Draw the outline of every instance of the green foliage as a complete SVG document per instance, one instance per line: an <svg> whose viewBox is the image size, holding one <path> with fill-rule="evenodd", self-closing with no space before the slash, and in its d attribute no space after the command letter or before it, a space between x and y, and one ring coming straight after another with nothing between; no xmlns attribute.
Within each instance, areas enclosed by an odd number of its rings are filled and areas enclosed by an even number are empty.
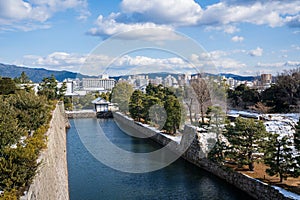
<svg viewBox="0 0 300 200"><path fill-rule="evenodd" d="M15 199L21 195L23 190L30 184L37 170L39 163L37 163L37 159L42 149L46 147L45 139L46 140L45 134L48 128L48 124L50 120L50 110L53 109L53 102L48 102L45 97L37 96L32 92L28 92L20 90L13 94L4 97L0 95L0 175L0 190L3 190L4 192L0 199Z"/></svg>
<svg viewBox="0 0 300 200"><path fill-rule="evenodd" d="M0 157L2 157L2 155L3 149L7 148L9 146L14 144L18 141L21 136L27 135L25 130L24 129L20 127L20 124L16 118L17 115L15 109L9 104L7 100L5 100L0 95Z"/></svg>
<svg viewBox="0 0 300 200"><path fill-rule="evenodd" d="M179 128L181 121L182 117L181 113L182 107L178 99L172 91L172 89L164 87L161 85L155 86L150 83L146 88L146 94L145 94L138 90L134 91L130 98L129 109L132 118L139 121L143 120L145 123L149 123L160 128L163 128L167 132L173 134L177 132L175 131Z"/></svg>
<svg viewBox="0 0 300 200"><path fill-rule="evenodd" d="M145 108L144 110L145 95L139 90L135 90L132 94L130 98L129 107L129 111L132 118L138 121L141 121L141 118L145 118Z"/></svg>
<svg viewBox="0 0 300 200"><path fill-rule="evenodd" d="M265 104L270 107L273 107L273 112L290 112L299 111L300 91L300 68L297 68L297 69L286 71L277 77L275 85L274 85L270 88L269 88L262 93L262 99Z"/></svg>
<svg viewBox="0 0 300 200"><path fill-rule="evenodd" d="M253 119L245 119L238 117L235 122L235 125L227 125L226 127L227 131L224 134L232 146L229 147L228 157L236 161L240 167L243 165L248 165L250 171L254 170L254 163L255 159L252 153L262 152L265 144L265 138L267 138L269 134L265 129L265 127L262 121L256 121Z"/></svg>
<svg viewBox="0 0 300 200"><path fill-rule="evenodd" d="M37 96L33 93L34 92L30 93L23 91L19 91L14 95L9 97L9 101L13 106L15 109L16 117L18 120L21 126L26 129L29 133L34 130L38 129L41 125L45 124L49 119L49 112L48 112L50 108L47 105L47 100L42 96Z"/></svg>
<svg viewBox="0 0 300 200"><path fill-rule="evenodd" d="M132 85L126 82L118 82L115 87L114 87L112 91L111 102L113 103L117 103L120 111L127 113L129 110L129 104L130 98L133 92L133 88Z"/></svg>
<svg viewBox="0 0 300 200"><path fill-rule="evenodd" d="M7 78L3 77L5 78L0 78L0 95L5 95L14 94L17 89L15 82L10 78Z"/></svg>
<svg viewBox="0 0 300 200"><path fill-rule="evenodd" d="M271 168L265 170L271 176L278 175L279 173L280 181L281 182L289 177L297 177L299 176L299 172L295 169L297 168L291 147L293 144L290 137L286 136L279 138L279 134L275 134L270 136L268 141L267 144L264 155L264 163Z"/></svg>
<svg viewBox="0 0 300 200"><path fill-rule="evenodd" d="M224 141L222 141L221 137L223 132L225 131L223 126L225 123L226 118L225 113L221 107L219 106L212 106L208 108L207 113L210 119L210 123L211 131L215 133L217 138L215 142L215 144L211 151L209 152L208 157L210 159L216 162L220 162L219 163L223 162L225 158L224 156L224 152L226 149L226 145Z"/></svg>
<svg viewBox="0 0 300 200"><path fill-rule="evenodd" d="M245 84L241 84L234 89L236 90L230 90L230 88L227 92L228 94L228 98L231 104L231 106L238 108L247 109L250 107L248 106L253 106L260 101L260 95L257 90L253 89L251 89L247 86Z"/></svg>
<svg viewBox="0 0 300 200"><path fill-rule="evenodd" d="M175 134L177 129L179 129L180 124L181 120L181 106L178 100L175 96L171 95L168 95L164 101L164 107L166 111L167 115L167 118L164 127L163 127L168 133Z"/></svg>
<svg viewBox="0 0 300 200"><path fill-rule="evenodd" d="M64 95L65 95L67 89L67 85L66 82L63 82L62 85L58 90L57 99L59 100L63 100L64 99Z"/></svg>
<svg viewBox="0 0 300 200"><path fill-rule="evenodd" d="M51 77L44 78L42 82L40 84L38 90L39 88L38 94L47 97L47 99L52 100L54 100L58 98L58 91L57 82L53 74Z"/></svg>
<svg viewBox="0 0 300 200"><path fill-rule="evenodd" d="M95 94L90 93L84 96L74 97L73 98L73 104L75 109L92 109L94 108L94 104L93 106L92 101L96 98L95 95Z"/></svg>
<svg viewBox="0 0 300 200"><path fill-rule="evenodd" d="M18 84L23 84L30 83L31 82L29 78L25 72L23 71L20 76L20 77L15 78L14 81Z"/></svg>
<svg viewBox="0 0 300 200"><path fill-rule="evenodd" d="M101 93L100 95L97 95L97 97L100 97L107 101L111 101L110 100L111 93L109 92L103 93L105 92Z"/></svg>
<svg viewBox="0 0 300 200"><path fill-rule="evenodd" d="M1 195L0 196L0 200L15 200L19 199L17 197L17 191L14 189L10 191L3 191L5 192Z"/></svg>

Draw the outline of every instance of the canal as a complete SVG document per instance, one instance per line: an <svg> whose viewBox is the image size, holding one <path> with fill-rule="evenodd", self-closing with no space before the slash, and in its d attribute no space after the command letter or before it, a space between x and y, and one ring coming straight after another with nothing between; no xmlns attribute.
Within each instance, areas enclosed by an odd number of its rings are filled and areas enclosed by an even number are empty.
<svg viewBox="0 0 300 200"><path fill-rule="evenodd" d="M145 200L150 199L185 199L224 200L251 199L249 196L218 178L180 158L169 166L157 171L145 173L128 173L115 170L103 164L92 156L83 144L76 129L76 125L73 120L70 120L71 126L67 134L67 154L68 164L69 186L70 200L80 200L133 199L141 199ZM120 130L113 119L76 119L82 124L86 125L88 139L92 141L94 138L92 130L94 126L101 126L109 140L122 149L138 153L149 152L162 148L158 144L148 139L137 138L129 136Z"/></svg>

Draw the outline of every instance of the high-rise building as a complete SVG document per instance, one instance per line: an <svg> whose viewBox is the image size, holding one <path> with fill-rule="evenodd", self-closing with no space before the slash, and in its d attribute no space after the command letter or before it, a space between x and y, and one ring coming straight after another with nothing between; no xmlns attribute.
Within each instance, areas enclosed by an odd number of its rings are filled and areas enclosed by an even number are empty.
<svg viewBox="0 0 300 200"><path fill-rule="evenodd" d="M110 90L115 86L115 82L117 82L113 79L109 79L95 78L83 78L82 80L82 84L83 88L102 88L106 90Z"/></svg>
<svg viewBox="0 0 300 200"><path fill-rule="evenodd" d="M261 74L261 83L263 86L268 85L270 85L272 82L272 75L270 74Z"/></svg>

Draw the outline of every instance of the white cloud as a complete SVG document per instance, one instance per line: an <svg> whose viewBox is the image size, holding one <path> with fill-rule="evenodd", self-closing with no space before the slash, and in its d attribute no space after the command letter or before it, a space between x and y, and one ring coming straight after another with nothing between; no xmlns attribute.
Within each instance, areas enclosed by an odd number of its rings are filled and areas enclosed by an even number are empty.
<svg viewBox="0 0 300 200"><path fill-rule="evenodd" d="M259 47L256 47L258 48L249 51L248 54L251 56L255 57L259 57L263 55L263 49Z"/></svg>
<svg viewBox="0 0 300 200"><path fill-rule="evenodd" d="M101 15L97 18L96 27L92 28L88 31L88 34L105 37L112 36L121 33L123 33L115 37L120 37L123 39L131 39L135 40L139 39L144 40L152 40L150 41L159 40L159 41L166 40L177 40L182 38L179 35L175 33L173 28L171 26L163 25L158 25L154 23L150 22L144 23L120 23L115 20L121 13L112 13L109 17L105 18Z"/></svg>
<svg viewBox="0 0 300 200"><path fill-rule="evenodd" d="M255 68L259 69L259 70L264 72L265 73L270 73L275 75L284 71L284 70L288 70L298 68L300 67L300 61L285 61L287 62L283 62L265 63L257 63L257 67L256 65Z"/></svg>
<svg viewBox="0 0 300 200"><path fill-rule="evenodd" d="M230 39L234 42L242 42L244 39L244 37L240 36L235 36Z"/></svg>
<svg viewBox="0 0 300 200"><path fill-rule="evenodd" d="M11 0L7 1L0 1L0 29L5 30L13 30L17 29L26 30L30 30L36 28L42 27L47 20L52 17L55 12L64 11L68 9L76 9L79 13L79 18L82 19L86 18L90 14L87 8L87 0L63 0L65 1L59 0L27 0L29 1L21 0Z"/></svg>
<svg viewBox="0 0 300 200"><path fill-rule="evenodd" d="M202 7L193 0L170 0L166 1L158 0L145 1L137 0L123 0L121 5L123 12L128 14L137 13L142 14L143 18L149 21L156 23L172 24L179 25L193 25L197 24L202 15Z"/></svg>
<svg viewBox="0 0 300 200"><path fill-rule="evenodd" d="M84 55L74 54L63 52L55 52L46 56L28 55L24 56L21 61L16 61L14 64L25 66L39 67L48 69L53 70L67 70L77 72L84 74L93 75L98 75L106 71L108 73L112 75L125 74L130 70L135 73L149 72L166 71L170 70L180 72L187 69L192 69L193 67L182 59L177 57L161 58L155 58L144 56L133 56L125 55L121 57L116 59L112 57L105 55L98 55L94 54L90 55Z"/></svg>
<svg viewBox="0 0 300 200"><path fill-rule="evenodd" d="M294 17L290 17L300 13L300 1L281 1L277 0L273 1L248 1L246 4L245 1L225 1L208 6L206 10L204 10L202 17L199 24L209 24L222 25L240 23L249 23L259 25L267 25L273 27L281 26L296 19Z"/></svg>

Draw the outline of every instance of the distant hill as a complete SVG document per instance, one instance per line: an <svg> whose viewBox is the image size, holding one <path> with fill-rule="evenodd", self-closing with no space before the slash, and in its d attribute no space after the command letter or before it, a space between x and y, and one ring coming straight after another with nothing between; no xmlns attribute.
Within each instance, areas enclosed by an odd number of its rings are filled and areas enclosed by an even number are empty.
<svg viewBox="0 0 300 200"><path fill-rule="evenodd" d="M84 78L97 77L95 76L90 76L72 72L68 71L59 71L49 70L41 68L34 68L22 67L14 65L2 64L0 62L0 76L4 77L8 77L12 78L19 77L23 71L25 72L30 79L34 82L41 82L44 77L48 77L52 75L53 74L56 78L58 81L62 81L67 78L75 79L76 78ZM233 78L237 80L244 81L252 81L256 78L253 76L241 76L233 74L222 73L217 75L221 76L225 76L227 78ZM156 73L151 73L145 74L147 73L139 74L140 75L148 75L149 79L153 79L156 77L162 77L163 79L169 75L176 77L174 78L178 78L178 74L171 73L165 72L158 72ZM126 76L120 76L110 77L117 80L121 78L123 78L127 79L129 75L124 75ZM213 75L211 74L206 74L209 75Z"/></svg>
<svg viewBox="0 0 300 200"><path fill-rule="evenodd" d="M224 73L220 73L219 76L225 76L225 78L232 78L236 80L243 81L251 81L255 80L256 77L254 76L243 76L232 74L228 73L230 74Z"/></svg>
<svg viewBox="0 0 300 200"><path fill-rule="evenodd" d="M24 71L30 79L34 82L41 82L44 77L48 77L52 75L53 74L56 78L58 81L62 81L67 78L73 78L71 79L79 78L83 78L90 77L92 76L83 75L79 73L77 73L66 71L60 71L48 70L41 68L36 68L20 67L15 65L11 65L3 64L0 63L0 76L4 77L8 77L12 78L19 77L22 72Z"/></svg>
<svg viewBox="0 0 300 200"><path fill-rule="evenodd" d="M145 75L143 76L147 75L149 79L155 79L157 77L162 77L163 79L167 77L169 75L171 75L177 79L178 78L178 74L171 73L165 72L158 72L154 73L149 73L135 74L138 75ZM120 78L124 79L128 79L129 76L133 76L131 75L126 75L122 76L114 76L110 77L116 80L119 80Z"/></svg>
<svg viewBox="0 0 300 200"><path fill-rule="evenodd" d="M225 78L232 78L241 81L252 81L257 77L251 76L242 76L233 74L221 73L217 75L213 74L206 73L205 75L210 76L225 76ZM179 74L170 73L166 72L158 72L156 73L151 73L145 74L147 73L139 74L136 75L147 75L150 79L154 79L156 77L162 77L163 79L167 77L169 75L171 75L177 79ZM127 75L123 76L111 77L117 80L121 78L126 79L131 75Z"/></svg>

